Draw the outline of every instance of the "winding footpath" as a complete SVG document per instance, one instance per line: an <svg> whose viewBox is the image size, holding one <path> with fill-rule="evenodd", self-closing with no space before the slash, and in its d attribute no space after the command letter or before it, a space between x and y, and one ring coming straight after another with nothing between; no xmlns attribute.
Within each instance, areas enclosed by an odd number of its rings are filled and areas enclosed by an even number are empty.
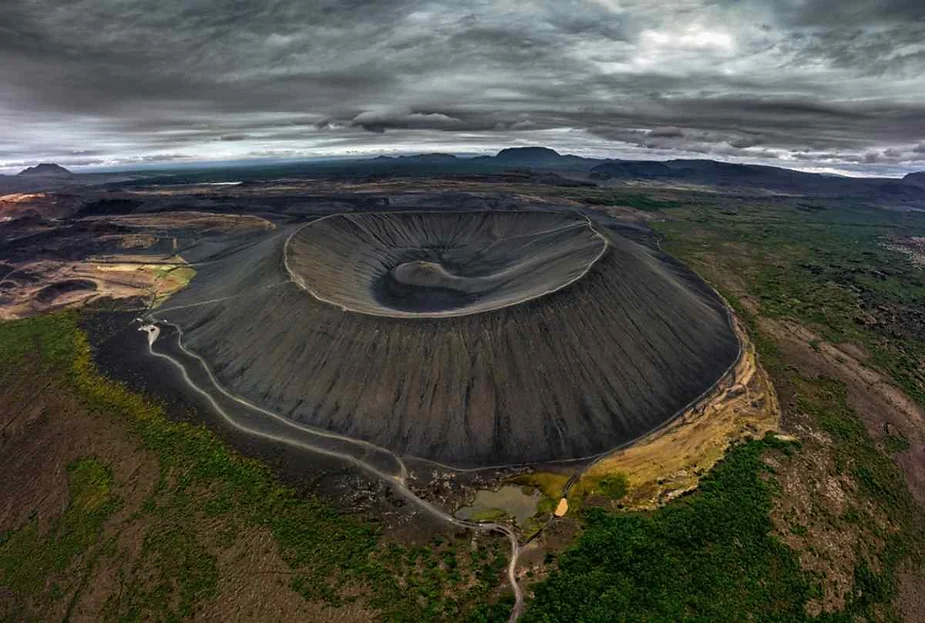
<svg viewBox="0 0 925 623"><path fill-rule="evenodd" d="M214 410L228 425L246 434L343 460L354 465L390 486L407 501L441 521L460 528L483 532L503 534L510 542L511 554L506 574L516 600L509 619L510 623L514 623L523 612L524 602L523 590L517 582L516 570L520 549L516 534L511 528L503 524L492 522L480 523L457 518L417 495L407 485L408 472L404 463L397 455L367 442L307 427L250 403L232 394L219 384L211 370L202 358L185 347L182 342L182 331L179 326L163 321L143 322L139 329L147 334L147 348L150 355L167 361L177 368L186 384L194 391L203 396ZM211 384L219 394L249 409L270 417L273 421L298 431L292 433L307 437L316 436L322 439L333 439L355 445L360 452L358 456L333 450L305 440L266 432L243 423L220 404L210 392L193 382L185 365L171 355L155 351L153 347L162 332L157 323L173 327L177 332L177 345L184 353L198 361L206 372ZM364 460L366 453L373 449L379 452L387 452L398 466L397 474L389 474Z"/></svg>

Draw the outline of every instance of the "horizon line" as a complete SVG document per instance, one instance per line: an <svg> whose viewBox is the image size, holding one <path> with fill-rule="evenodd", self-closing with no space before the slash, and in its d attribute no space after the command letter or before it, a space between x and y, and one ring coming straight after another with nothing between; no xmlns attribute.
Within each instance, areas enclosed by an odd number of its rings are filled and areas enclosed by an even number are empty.
<svg viewBox="0 0 925 623"><path fill-rule="evenodd" d="M292 165L329 162L358 162L384 158L396 159L411 156L446 155L465 160L481 157L495 157L504 150L538 148L552 151L562 158L570 156L589 160L635 162L704 161L737 165L774 168L815 175L861 179L865 178L902 180L904 176L922 170L895 166L905 169L905 173L878 173L870 171L855 171L843 168L854 163L832 163L826 166L811 166L799 167L778 163L770 164L759 159L752 161L730 160L706 157L679 157L626 158L614 157L588 156L563 151L543 145L516 145L485 152L432 150L428 151L411 151L395 150L387 153L380 150L360 154L350 153L312 156L308 155L289 157L263 157L204 160L182 158L147 161L143 163L130 161L110 164L83 164L63 165L53 160L37 160L25 166L20 162L13 166L0 166L0 176L13 177L30 168L43 164L54 164L78 175L132 173L136 174L209 169L230 169L280 165Z"/></svg>

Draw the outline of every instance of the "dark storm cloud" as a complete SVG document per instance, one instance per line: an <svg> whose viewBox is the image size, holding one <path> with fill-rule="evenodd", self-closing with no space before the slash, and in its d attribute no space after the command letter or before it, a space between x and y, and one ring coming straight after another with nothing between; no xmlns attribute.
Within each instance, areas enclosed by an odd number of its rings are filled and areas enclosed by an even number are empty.
<svg viewBox="0 0 925 623"><path fill-rule="evenodd" d="M856 28L879 23L909 23L925 19L925 6L918 0L771 0L766 3L786 21L795 26L849 27Z"/></svg>
<svg viewBox="0 0 925 623"><path fill-rule="evenodd" d="M0 11L0 169L35 159L59 159L66 163L114 163L176 158L222 159L265 155L277 157L439 148L472 151L517 144L548 144L564 151L635 157L707 156L808 166L863 165L920 166L925 136L925 4L917 0L621 0L568 0L544 3L429 0L376 1L114 0L5 0Z"/></svg>

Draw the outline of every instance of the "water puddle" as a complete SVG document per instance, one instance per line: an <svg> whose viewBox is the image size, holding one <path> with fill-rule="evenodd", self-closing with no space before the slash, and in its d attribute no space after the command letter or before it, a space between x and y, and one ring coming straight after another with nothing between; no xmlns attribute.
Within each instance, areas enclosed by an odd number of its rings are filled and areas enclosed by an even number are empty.
<svg viewBox="0 0 925 623"><path fill-rule="evenodd" d="M496 491L486 490L478 490L471 505L462 507L455 513L458 518L474 521L493 521L508 517L513 517L519 526L524 526L526 521L536 513L537 505L541 498L540 490L514 485L505 485Z"/></svg>

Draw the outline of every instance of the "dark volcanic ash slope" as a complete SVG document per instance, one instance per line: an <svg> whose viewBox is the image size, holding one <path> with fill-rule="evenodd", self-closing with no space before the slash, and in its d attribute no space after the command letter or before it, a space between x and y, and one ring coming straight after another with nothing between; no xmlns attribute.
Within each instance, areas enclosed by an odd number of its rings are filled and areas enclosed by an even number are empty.
<svg viewBox="0 0 925 623"><path fill-rule="evenodd" d="M576 458L595 454L632 440L659 426L715 382L737 357L738 345L721 302L692 274L666 256L573 215L545 213L443 213L340 215L298 228L201 267L194 283L156 315L182 325L187 346L205 357L225 386L251 401L307 424L373 442L396 452L467 467Z"/></svg>

